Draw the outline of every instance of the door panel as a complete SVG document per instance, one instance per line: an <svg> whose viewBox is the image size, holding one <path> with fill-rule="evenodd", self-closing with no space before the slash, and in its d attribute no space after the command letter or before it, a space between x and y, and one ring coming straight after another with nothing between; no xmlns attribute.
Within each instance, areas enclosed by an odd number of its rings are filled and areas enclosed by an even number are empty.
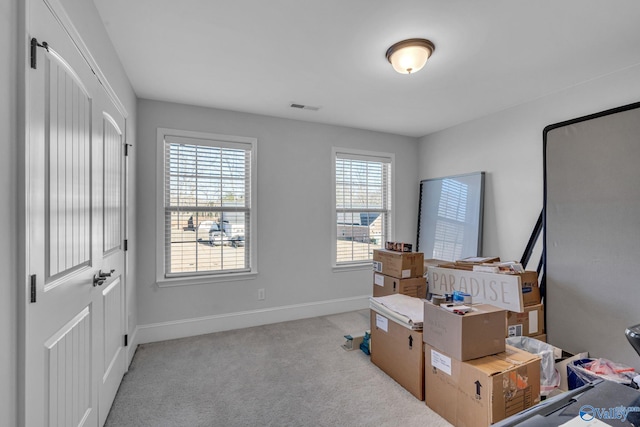
<svg viewBox="0 0 640 427"><path fill-rule="evenodd" d="M126 365L126 357L123 345L123 308L122 310L123 290L122 282L118 276L102 293L104 308L104 322L103 345L102 350L104 354L103 360L100 393L100 425L104 424L110 408L112 404L125 371Z"/></svg>
<svg viewBox="0 0 640 427"><path fill-rule="evenodd" d="M89 265L91 260L91 194L90 190L91 174L90 161L91 139L91 99L79 77L70 66L58 55L51 54L44 56L45 88L45 95L48 99L45 106L45 145L48 174L46 200L49 215L46 226L49 243L47 270L47 280L64 275L80 267Z"/></svg>
<svg viewBox="0 0 640 427"><path fill-rule="evenodd" d="M88 306L66 325L54 334L44 345L47 351L49 384L48 426L82 426L90 418L91 410L91 403L90 394L92 380L91 365L91 314Z"/></svg>
<svg viewBox="0 0 640 427"><path fill-rule="evenodd" d="M103 247L103 251L105 255L120 248L123 241L122 232L122 190L121 186L122 180L123 142L123 137L122 132L115 119L108 112L103 112L103 148L104 152L103 159L104 180L103 187L104 242Z"/></svg>

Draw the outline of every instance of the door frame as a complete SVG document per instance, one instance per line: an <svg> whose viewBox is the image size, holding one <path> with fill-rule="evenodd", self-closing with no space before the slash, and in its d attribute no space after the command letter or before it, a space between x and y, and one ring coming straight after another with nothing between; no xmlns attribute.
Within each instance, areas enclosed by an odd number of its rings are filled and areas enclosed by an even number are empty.
<svg viewBox="0 0 640 427"><path fill-rule="evenodd" d="M26 420L27 401L26 390L26 372L29 367L26 363L27 313L30 302L29 252L30 230L29 226L30 214L28 191L30 184L29 156L31 95L29 87L30 59L29 46L34 29L30 27L30 8L33 1L43 1L48 7L55 18L76 46L84 59L95 74L106 93L124 119L123 141L129 148L133 147L128 138L129 124L129 113L113 88L63 6L60 0L24 0L18 3L18 61L22 68L18 72L17 92L18 122L18 140L17 219L17 251L18 273L17 310L18 314L17 331L17 420L19 426L23 426ZM123 210L123 221L124 239L129 240L129 219L128 206L130 190L129 185L129 158L125 156L122 177L124 181ZM129 252L125 250L124 259L125 271L123 275L124 303L124 332L129 335L129 305L128 290L130 279L128 274ZM126 353L127 370L133 354L132 343L130 338Z"/></svg>

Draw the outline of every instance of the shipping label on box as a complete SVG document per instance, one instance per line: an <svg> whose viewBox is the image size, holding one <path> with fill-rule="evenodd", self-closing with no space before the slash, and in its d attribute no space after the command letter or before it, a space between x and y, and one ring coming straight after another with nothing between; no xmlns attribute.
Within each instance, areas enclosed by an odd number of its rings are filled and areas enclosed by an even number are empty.
<svg viewBox="0 0 640 427"><path fill-rule="evenodd" d="M396 294L402 294L417 298L426 298L426 278L420 277L405 279L399 279L391 276L387 276L379 273L374 273L373 297L378 297Z"/></svg>
<svg viewBox="0 0 640 427"><path fill-rule="evenodd" d="M423 318L423 336L424 342L446 353L459 360L465 361L504 351L506 330L505 317L505 311L497 307L482 304L474 306L473 310L463 315L456 314L425 300Z"/></svg>
<svg viewBox="0 0 640 427"><path fill-rule="evenodd" d="M424 274L424 254L420 252L398 252L381 249L373 251L373 267L374 271L385 275L403 279L405 278L422 277Z"/></svg>
<svg viewBox="0 0 640 427"><path fill-rule="evenodd" d="M511 311L522 312L524 306L520 275L486 273L439 267L429 267L428 274L429 292L437 295L451 294L455 290L462 291L470 294L474 303L490 304Z"/></svg>

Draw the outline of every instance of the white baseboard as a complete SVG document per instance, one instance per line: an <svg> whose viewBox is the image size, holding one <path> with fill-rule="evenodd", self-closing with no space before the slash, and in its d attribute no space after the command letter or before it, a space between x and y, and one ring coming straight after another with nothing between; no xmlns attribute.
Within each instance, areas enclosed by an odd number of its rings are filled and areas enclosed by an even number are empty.
<svg viewBox="0 0 640 427"><path fill-rule="evenodd" d="M140 344L199 335L268 324L346 312L369 308L369 295L355 297L284 306L255 310L171 321L137 326L130 341L130 355L132 359L136 347Z"/></svg>

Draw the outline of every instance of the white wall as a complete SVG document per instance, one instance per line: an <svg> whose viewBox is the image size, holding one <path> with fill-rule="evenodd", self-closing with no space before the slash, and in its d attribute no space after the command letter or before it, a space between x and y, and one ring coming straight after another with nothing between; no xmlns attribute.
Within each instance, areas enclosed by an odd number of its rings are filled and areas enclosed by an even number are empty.
<svg viewBox="0 0 640 427"><path fill-rule="evenodd" d="M413 243L416 234L418 189L417 174L417 140L413 138L306 122L147 100L138 100L138 226L136 235L138 252L138 297L142 342L193 333L202 333L218 330L318 314L329 311L367 306L366 296L372 292L372 273L370 269L346 272L332 272L331 263L332 225L331 186L331 146L396 153L396 238ZM156 133L158 127L258 138L258 273L257 279L166 288L158 288L155 283L157 240L164 237L156 235ZM199 323L166 325L173 321L205 317ZM266 289L266 301L257 301L258 288Z"/></svg>
<svg viewBox="0 0 640 427"><path fill-rule="evenodd" d="M421 138L419 146L419 180L483 170L487 172L485 197L483 255L499 255L503 260L520 260L524 250L543 205L543 129L548 125L608 109L640 101L640 65L538 99L533 102L521 105Z"/></svg>
<svg viewBox="0 0 640 427"><path fill-rule="evenodd" d="M0 161L0 197L2 204L0 211L0 224L4 224L3 237L0 241L0 269L2 276L0 283L0 347L0 404L1 424L6 422L7 427L17 425L17 350L18 301L17 234L17 171L16 166L18 141L17 136L17 83L18 57L17 53L18 19L18 0L2 0L0 4L0 52L3 52L3 59L0 63L0 150L2 154Z"/></svg>

